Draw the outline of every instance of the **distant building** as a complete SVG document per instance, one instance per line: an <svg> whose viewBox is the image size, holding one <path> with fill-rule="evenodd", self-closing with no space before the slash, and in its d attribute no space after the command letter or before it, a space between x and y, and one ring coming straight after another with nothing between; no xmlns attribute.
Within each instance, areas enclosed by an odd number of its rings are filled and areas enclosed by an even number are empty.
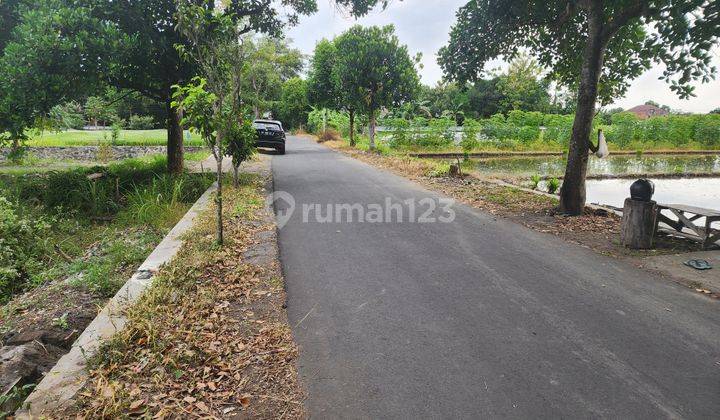
<svg viewBox="0 0 720 420"><path fill-rule="evenodd" d="M646 119L657 116L662 116L670 114L668 111L654 105L643 104L645 105L640 105L627 110L627 112L633 113L640 119Z"/></svg>

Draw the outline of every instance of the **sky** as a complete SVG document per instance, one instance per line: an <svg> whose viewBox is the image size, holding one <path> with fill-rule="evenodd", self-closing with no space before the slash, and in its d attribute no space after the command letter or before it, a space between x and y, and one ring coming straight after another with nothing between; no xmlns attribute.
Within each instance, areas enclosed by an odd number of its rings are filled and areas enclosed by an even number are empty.
<svg viewBox="0 0 720 420"><path fill-rule="evenodd" d="M400 41L408 46L411 56L421 51L423 68L419 72L424 84L433 85L442 78L443 73L436 61L436 52L448 42L450 29L455 21L455 13L468 0L393 0L386 10L377 9L361 19L351 18L348 13L336 9L331 0L318 0L319 11L311 16L302 17L299 24L289 30L287 35L293 42L294 46L310 57L317 42L323 38L331 39L357 23L365 26L394 24ZM656 66L633 81L625 97L617 100L611 107L619 106L627 109L651 100L685 112L705 113L720 106L720 75L710 83L697 85L695 92L697 96L687 100L680 100L659 77L662 73L662 67ZM495 61L487 64L486 69L503 68L505 64L500 61ZM715 48L714 53L714 65L720 69L720 48Z"/></svg>

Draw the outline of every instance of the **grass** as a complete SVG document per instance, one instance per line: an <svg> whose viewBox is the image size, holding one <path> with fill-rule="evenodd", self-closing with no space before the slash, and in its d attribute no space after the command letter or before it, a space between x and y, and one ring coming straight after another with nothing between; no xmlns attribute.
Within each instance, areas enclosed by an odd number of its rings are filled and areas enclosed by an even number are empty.
<svg viewBox="0 0 720 420"><path fill-rule="evenodd" d="M110 143L110 131L92 131L69 130L60 132L45 131L39 134L31 135L31 139L27 143L28 146L94 146L105 142ZM167 131L163 129L156 129L154 130L121 130L118 141L115 145L134 146L163 146L167 144ZM199 136L193 134L190 140L185 140L184 144L187 146L202 146L203 144Z"/></svg>
<svg viewBox="0 0 720 420"><path fill-rule="evenodd" d="M209 157L211 156L211 152L208 150L202 150L204 151L191 152L185 153L184 156L185 161L192 162L198 162L203 161Z"/></svg>
<svg viewBox="0 0 720 420"><path fill-rule="evenodd" d="M212 182L211 176L195 174L172 176L164 173L166 160L157 158L129 160L103 167L85 168L41 174L0 175L0 195L8 199L6 220L0 220L0 227L10 232L37 232L31 234L15 235L17 240L9 243L7 258L0 258L0 273L11 273L0 291L0 301L7 300L14 294L63 278L78 276L81 281L75 283L104 294L113 293L124 278L126 268L138 264ZM90 173L102 173L103 177L92 181L86 177ZM22 226L38 226L35 230Z"/></svg>

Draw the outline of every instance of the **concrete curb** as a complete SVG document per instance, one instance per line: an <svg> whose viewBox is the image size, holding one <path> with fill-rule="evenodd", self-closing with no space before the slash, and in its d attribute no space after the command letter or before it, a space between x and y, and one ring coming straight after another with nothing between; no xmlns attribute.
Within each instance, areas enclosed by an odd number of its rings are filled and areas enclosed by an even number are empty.
<svg viewBox="0 0 720 420"><path fill-rule="evenodd" d="M127 321L123 311L137 300L152 283L156 272L176 255L183 243L182 236L190 230L196 217L205 209L218 185L214 183L194 204L146 259L133 275L99 313L78 338L67 354L60 358L52 370L46 374L42 380L26 400L24 405L29 408L18 411L16 418L21 419L38 418L49 415L66 405L86 383L88 377L85 369L87 359L94 355L104 341L123 329Z"/></svg>

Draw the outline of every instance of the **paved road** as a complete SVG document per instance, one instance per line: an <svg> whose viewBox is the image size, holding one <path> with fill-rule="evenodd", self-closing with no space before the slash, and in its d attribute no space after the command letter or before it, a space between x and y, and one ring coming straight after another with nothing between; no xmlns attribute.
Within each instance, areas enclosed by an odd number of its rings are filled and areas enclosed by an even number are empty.
<svg viewBox="0 0 720 420"><path fill-rule="evenodd" d="M303 223L302 204L354 203L369 204L438 197L415 184L329 150L306 139L290 137L286 155L272 158L275 190L293 194L297 209L278 237L288 291L288 312L301 352L299 370L309 394L308 407L313 418L711 418L720 415L720 307L717 303L618 261L461 205L453 206L457 216L453 223L317 223L311 211L307 223ZM277 210L282 213L289 203L279 200Z"/></svg>

